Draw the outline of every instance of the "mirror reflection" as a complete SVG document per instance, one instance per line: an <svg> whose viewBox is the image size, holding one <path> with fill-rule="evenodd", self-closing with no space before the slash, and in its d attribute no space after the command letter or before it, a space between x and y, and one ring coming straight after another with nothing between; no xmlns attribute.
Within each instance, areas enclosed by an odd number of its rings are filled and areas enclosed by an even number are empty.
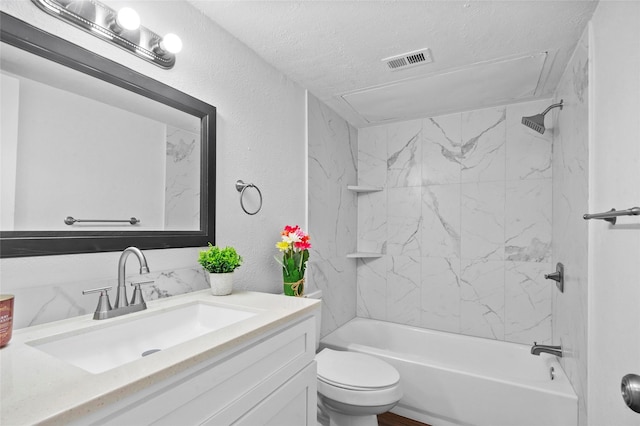
<svg viewBox="0 0 640 426"><path fill-rule="evenodd" d="M206 246L209 241L215 244L215 196L216 108L190 95L44 31L0 11L0 75L2 87L1 101L0 168L1 188L0 258L119 251L129 246L150 249ZM67 226L64 220L70 217L80 221ZM100 223L93 220L120 221Z"/></svg>
<svg viewBox="0 0 640 426"><path fill-rule="evenodd" d="M148 98L9 45L2 42L0 114L2 125L0 139L1 200L0 231L37 231L114 230L123 231L200 230L201 119ZM64 224L68 215L80 221L70 225ZM84 220L123 220L123 222L84 222ZM132 224L128 221L134 216L140 223Z"/></svg>

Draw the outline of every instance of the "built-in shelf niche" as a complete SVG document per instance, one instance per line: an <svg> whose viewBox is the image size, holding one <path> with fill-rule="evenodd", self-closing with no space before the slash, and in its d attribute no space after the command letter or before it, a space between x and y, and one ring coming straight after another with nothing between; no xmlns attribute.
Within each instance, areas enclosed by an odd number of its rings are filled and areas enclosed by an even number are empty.
<svg viewBox="0 0 640 426"><path fill-rule="evenodd" d="M380 187L366 185L347 185L347 189L356 193L365 193L378 192L384 189ZM377 258L382 257L382 253L359 252L356 252L347 254L347 258Z"/></svg>

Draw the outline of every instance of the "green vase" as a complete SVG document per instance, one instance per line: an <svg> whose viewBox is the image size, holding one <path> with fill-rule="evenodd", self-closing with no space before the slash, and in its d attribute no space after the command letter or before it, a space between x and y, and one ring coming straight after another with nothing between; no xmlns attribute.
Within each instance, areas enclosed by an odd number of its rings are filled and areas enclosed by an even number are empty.
<svg viewBox="0 0 640 426"><path fill-rule="evenodd" d="M289 296L302 297L304 294L304 276L301 280L294 282L290 282L284 281L284 294Z"/></svg>

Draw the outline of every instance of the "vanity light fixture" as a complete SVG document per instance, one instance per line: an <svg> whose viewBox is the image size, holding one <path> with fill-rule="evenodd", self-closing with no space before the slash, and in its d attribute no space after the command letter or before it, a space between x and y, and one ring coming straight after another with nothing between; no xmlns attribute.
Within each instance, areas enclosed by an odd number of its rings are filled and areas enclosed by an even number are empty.
<svg viewBox="0 0 640 426"><path fill-rule="evenodd" d="M124 7L117 11L96 0L32 0L39 8L47 13L84 30L100 38L126 50L141 58L166 69L172 68L176 60L175 54L182 50L182 42L177 35L170 33L162 37L140 24L140 18L136 11L128 7Z"/></svg>

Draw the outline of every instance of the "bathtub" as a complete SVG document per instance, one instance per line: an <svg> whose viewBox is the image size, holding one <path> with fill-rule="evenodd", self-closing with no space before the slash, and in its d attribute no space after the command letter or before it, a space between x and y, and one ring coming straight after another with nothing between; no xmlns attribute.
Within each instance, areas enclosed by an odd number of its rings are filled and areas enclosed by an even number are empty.
<svg viewBox="0 0 640 426"><path fill-rule="evenodd" d="M465 425L510 426L576 426L578 409L577 398L568 379L555 357L547 354L531 355L529 346L424 329L369 319L355 318L321 340L320 348L330 348L371 354L384 360L399 370L404 396L391 412L435 426ZM552 381L550 370L553 366L554 372Z"/></svg>

